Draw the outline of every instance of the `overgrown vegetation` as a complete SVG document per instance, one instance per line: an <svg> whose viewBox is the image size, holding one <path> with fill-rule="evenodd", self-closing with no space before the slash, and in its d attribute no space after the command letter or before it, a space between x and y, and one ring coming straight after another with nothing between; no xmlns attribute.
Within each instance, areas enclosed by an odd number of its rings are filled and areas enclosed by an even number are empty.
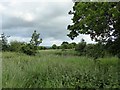
<svg viewBox="0 0 120 90"><path fill-rule="evenodd" d="M119 76L118 71L118 58L114 57L109 57L96 59L98 60L98 62L94 62L93 58L81 57L72 55L72 53L71 54L67 54L59 55L55 53L59 53L63 51L53 50L43 50L39 52L41 53L34 56L30 56L20 53L3 52L3 76L2 80L4 89L5 88L79 88L120 88L120 83L118 80ZM72 51L69 51L65 53L71 52Z"/></svg>
<svg viewBox="0 0 120 90"><path fill-rule="evenodd" d="M116 3L107 3L103 2L97 3L81 3L75 2L73 9L73 11L70 11L69 14L73 14L73 25L69 25L68 28L71 31L68 35L72 40L80 34L89 34L92 40L93 39L98 43L94 44L87 44L83 38L80 43L76 43L74 42L70 43L66 41L63 41L60 46L55 45L54 43L51 47L39 46L42 42L42 39L40 38L40 34L36 32L36 30L32 33L31 40L27 43L25 42L13 41L9 43L7 39L10 36L6 36L3 32L3 34L1 34L0 47L0 51L2 51L3 67L2 79L3 83L3 88L77 88L75 89L86 88L120 88L120 81L119 77L120 73L120 37L120 2Z"/></svg>
<svg viewBox="0 0 120 90"><path fill-rule="evenodd" d="M3 49L2 47L3 52L4 51L20 52L24 53L28 55L34 55L36 54L38 50L44 50L55 49L59 49L63 51L64 54L66 49L67 51L68 49L77 51L77 54L74 55L80 56L84 56L93 57L94 59L101 58L106 56L115 55L115 56L120 57L118 52L117 56L116 54L114 54L114 51L112 54L111 48L109 51L106 47L108 46L104 44L103 44L100 42L99 42L95 44L87 44L84 39L80 40L82 41L77 44L74 41L73 43L63 42L62 43L60 46L58 46L55 44L51 45L53 46L48 48L47 47L41 46L38 45L42 42L42 39L39 39L39 35L41 34L37 34L35 30L33 34L32 33L31 41L28 43L24 42L14 41L10 42L10 44L8 44L7 39L7 38L3 33L2 36L3 34L2 38L3 37L1 41Z"/></svg>
<svg viewBox="0 0 120 90"><path fill-rule="evenodd" d="M73 17L71 20L73 21L72 25L68 25L68 30L71 32L67 35L72 39L73 39L79 35L80 34L86 34L90 35L91 39L93 40L93 39L97 42L101 42L101 43L106 45L106 48L111 54L116 55L119 57L120 57L120 2L96 2L92 3L88 2L75 2L74 7L73 5L73 10L69 12L70 16L72 13Z"/></svg>
<svg viewBox="0 0 120 90"><path fill-rule="evenodd" d="M18 52L22 52L28 55L35 55L37 52L39 44L42 43L42 38L41 40L39 36L41 35L35 31L37 30L35 30L32 35L31 38L30 42L28 43L23 42L15 41L10 42L10 44L8 44L7 37L4 33L2 35L1 33L1 38L0 43L1 41L0 45L1 43L2 49L0 50L5 51L9 51Z"/></svg>

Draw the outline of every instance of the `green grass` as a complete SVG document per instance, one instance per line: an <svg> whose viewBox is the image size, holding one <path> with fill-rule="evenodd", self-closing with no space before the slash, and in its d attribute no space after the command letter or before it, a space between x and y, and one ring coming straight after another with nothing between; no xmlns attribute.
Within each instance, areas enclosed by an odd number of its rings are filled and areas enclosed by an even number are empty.
<svg viewBox="0 0 120 90"><path fill-rule="evenodd" d="M0 89L2 89L2 53L0 51Z"/></svg>
<svg viewBox="0 0 120 90"><path fill-rule="evenodd" d="M99 58L96 63L92 58L85 57L83 56L79 57L74 55L74 52L66 51L60 52L62 51L56 50L46 50L44 51L39 51L39 53L35 56L28 56L24 54L20 53L10 52L3 52L2 63L3 68L2 75L2 87L5 88L52 88L99 88L120 88L120 84L118 81L118 58L114 57Z"/></svg>

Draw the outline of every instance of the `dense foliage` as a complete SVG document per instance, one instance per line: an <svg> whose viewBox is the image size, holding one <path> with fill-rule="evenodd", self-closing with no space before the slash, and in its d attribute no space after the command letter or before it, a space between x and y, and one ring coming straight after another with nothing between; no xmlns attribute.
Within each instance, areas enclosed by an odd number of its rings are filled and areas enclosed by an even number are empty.
<svg viewBox="0 0 120 90"><path fill-rule="evenodd" d="M37 46L38 47L41 42L42 44L42 38L41 40L39 36L41 35L35 31L37 30L35 30L31 37L30 44L32 46L36 49L34 50L37 50Z"/></svg>
<svg viewBox="0 0 120 90"><path fill-rule="evenodd" d="M52 49L57 49L57 45L55 44L53 44L52 47Z"/></svg>
<svg viewBox="0 0 120 90"><path fill-rule="evenodd" d="M22 52L23 52L29 55L35 55L37 52L39 44L42 43L42 38L41 40L39 36L41 35L35 31L37 30L35 30L32 35L31 38L30 43L26 44L22 47Z"/></svg>
<svg viewBox="0 0 120 90"><path fill-rule="evenodd" d="M71 54L69 54L67 53L71 53L71 51L67 50L68 51L62 55L58 55L54 54L60 52L62 53L64 51L59 50L42 50L40 53L35 56L29 56L21 53L3 52L3 62L2 67L3 65L2 76L2 87L5 88L76 88L77 90L81 89L80 90L84 88L86 90L93 89L95 90L101 88L102 90L108 88L108 89L117 88L119 89L120 87L120 82L117 80L119 79L118 68L119 64L118 63L118 58L115 57L99 58L96 63L94 62L93 58L82 57L75 56Z"/></svg>
<svg viewBox="0 0 120 90"><path fill-rule="evenodd" d="M116 55L116 54L120 53L120 2L93 2L95 3L87 2L76 2L73 7L73 11L70 11L69 14L73 14L73 19L72 17L73 25L68 25L68 28L70 32L68 35L72 40L80 34L89 34L91 38L98 42L99 41L103 43L107 44L107 48L110 48L107 50L110 50L112 54Z"/></svg>
<svg viewBox="0 0 120 90"><path fill-rule="evenodd" d="M1 38L0 43L0 48L1 46L0 50L4 51L8 51L9 49L9 47L7 39L9 36L6 36L4 33L0 35L2 36L0 38Z"/></svg>
<svg viewBox="0 0 120 90"><path fill-rule="evenodd" d="M12 51L16 52L20 52L22 47L26 44L23 42L15 41L11 41L10 44L9 50Z"/></svg>
<svg viewBox="0 0 120 90"><path fill-rule="evenodd" d="M10 42L10 44L8 44L7 37L4 33L2 34L1 35L0 45L2 49L2 51L9 51L18 52L22 52L28 55L35 55L37 52L39 44L42 43L42 38L41 40L39 36L41 35L35 31L37 30L35 30L32 35L31 38L30 42L28 43L23 42L15 41Z"/></svg>
<svg viewBox="0 0 120 90"><path fill-rule="evenodd" d="M86 43L83 38L81 41L81 42L76 45L75 50L77 51L82 55L84 55L85 51Z"/></svg>

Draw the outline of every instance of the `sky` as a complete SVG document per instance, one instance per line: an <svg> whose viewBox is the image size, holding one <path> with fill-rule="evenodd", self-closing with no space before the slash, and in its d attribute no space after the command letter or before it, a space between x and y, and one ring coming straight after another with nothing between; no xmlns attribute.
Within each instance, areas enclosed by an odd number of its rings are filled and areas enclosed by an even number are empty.
<svg viewBox="0 0 120 90"><path fill-rule="evenodd" d="M64 41L66 41L70 43L72 42L76 42L76 43L80 42L83 37L87 43L94 43L94 41L91 41L90 36L88 35L81 35L81 34L73 40L70 39L67 35L69 32L69 30L67 30L67 26L70 24L72 24L72 20L71 20L73 16L68 14L69 11L73 9L72 8L74 4L72 1L73 0L1 0L0 3L0 26L1 30L0 33L2 33L4 32L5 34L10 36L8 39L9 42L16 40L19 41L29 42L32 34L35 29L39 34L40 32L40 36L43 40L41 46L52 46L53 44L60 45Z"/></svg>

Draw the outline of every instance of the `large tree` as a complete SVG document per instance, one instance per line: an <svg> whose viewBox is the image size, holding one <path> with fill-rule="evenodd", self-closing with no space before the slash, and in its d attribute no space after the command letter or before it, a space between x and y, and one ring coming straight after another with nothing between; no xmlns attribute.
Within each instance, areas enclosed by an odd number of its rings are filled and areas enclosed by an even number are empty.
<svg viewBox="0 0 120 90"><path fill-rule="evenodd" d="M73 23L72 25L68 25L68 30L71 32L67 35L72 39L73 39L79 35L80 34L89 34L92 40L99 41L103 42L107 44L109 43L114 47L115 47L119 48L119 51L117 48L117 53L120 52L120 23L120 2L75 2L74 6L73 7L73 11L70 11L69 14L73 14L73 18L72 19Z"/></svg>

